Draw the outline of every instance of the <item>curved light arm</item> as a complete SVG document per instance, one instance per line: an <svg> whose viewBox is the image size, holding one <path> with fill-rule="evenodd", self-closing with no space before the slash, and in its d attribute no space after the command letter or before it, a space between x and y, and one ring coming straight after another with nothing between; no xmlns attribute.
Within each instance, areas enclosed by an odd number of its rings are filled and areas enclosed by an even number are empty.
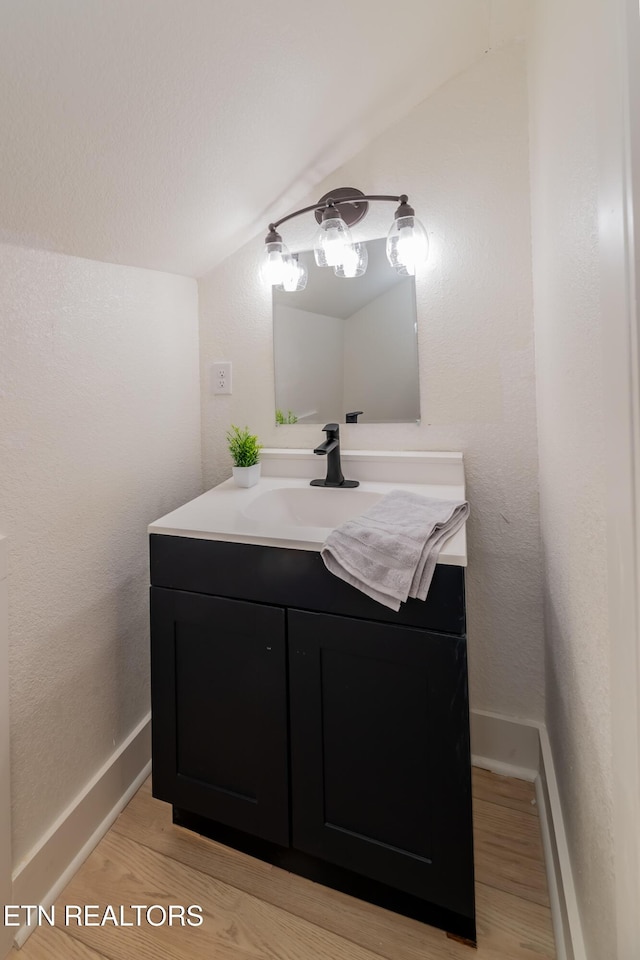
<svg viewBox="0 0 640 960"><path fill-rule="evenodd" d="M269 224L269 232L274 232L283 223L302 214L312 211L324 210L333 205L335 206L346 203L356 203L366 201L383 201L398 202L402 204L406 204L408 200L408 196L404 194L399 196L393 195L359 195L351 197L340 197L333 202L330 197L327 201L320 203L316 203L297 210L274 222Z"/></svg>

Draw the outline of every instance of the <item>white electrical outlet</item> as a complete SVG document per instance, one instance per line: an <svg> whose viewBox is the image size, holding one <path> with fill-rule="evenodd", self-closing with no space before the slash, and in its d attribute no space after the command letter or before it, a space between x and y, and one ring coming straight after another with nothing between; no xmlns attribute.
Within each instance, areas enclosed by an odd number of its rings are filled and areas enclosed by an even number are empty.
<svg viewBox="0 0 640 960"><path fill-rule="evenodd" d="M232 393L232 365L231 361L215 361L210 368L210 375L211 393L217 395L223 394L228 395Z"/></svg>

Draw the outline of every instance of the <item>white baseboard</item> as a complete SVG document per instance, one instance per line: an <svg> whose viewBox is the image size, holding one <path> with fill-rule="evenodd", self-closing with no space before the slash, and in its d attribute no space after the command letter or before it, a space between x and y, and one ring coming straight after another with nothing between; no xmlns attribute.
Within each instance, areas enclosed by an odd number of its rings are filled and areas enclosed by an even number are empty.
<svg viewBox="0 0 640 960"><path fill-rule="evenodd" d="M137 726L54 823L14 871L12 903L40 905L49 908L110 827L124 807L151 771L150 718L149 713ZM36 926L29 927L25 924L16 931L15 945L21 947Z"/></svg>
<svg viewBox="0 0 640 960"><path fill-rule="evenodd" d="M587 960L569 853L551 747L546 727L540 726L540 773L536 783L536 791L540 820L557 954L557 960Z"/></svg>
<svg viewBox="0 0 640 960"><path fill-rule="evenodd" d="M536 797L539 814L557 956L557 960L586 960L586 955L553 759L548 734L544 724L513 719L482 711L474 711L470 717L472 757L473 764L502 775L535 782Z"/></svg>
<svg viewBox="0 0 640 960"><path fill-rule="evenodd" d="M485 711L472 711L470 717L472 762L476 766L482 767L500 775L509 776L533 782L537 778L539 769L540 747L539 725L532 721L512 719Z"/></svg>

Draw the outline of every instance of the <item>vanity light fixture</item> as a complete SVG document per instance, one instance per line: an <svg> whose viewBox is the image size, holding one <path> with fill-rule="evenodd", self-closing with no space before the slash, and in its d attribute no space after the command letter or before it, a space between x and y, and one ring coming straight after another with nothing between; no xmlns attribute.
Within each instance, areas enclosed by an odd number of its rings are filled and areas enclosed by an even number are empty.
<svg viewBox="0 0 640 960"><path fill-rule="evenodd" d="M334 271L337 276L348 278L362 276L366 271L368 263L368 253L366 244L363 242L351 244L345 251L343 263L335 267Z"/></svg>
<svg viewBox="0 0 640 960"><path fill-rule="evenodd" d="M308 272L306 267L303 263L299 262L298 254L292 254L287 257L282 278L282 287L285 291L290 292L302 291L306 288Z"/></svg>
<svg viewBox="0 0 640 960"><path fill-rule="evenodd" d="M367 213L370 201L389 201L399 203L385 244L388 261L401 276L413 276L418 266L427 259L429 246L427 234L408 202L408 195L366 195L354 188L344 187L332 191L321 198L317 203L300 209L269 225L269 231L265 239L265 250L262 271L265 282L291 292L305 289L306 283L306 268L299 262L296 254L290 254L277 228L283 223L305 213L313 211L319 226L314 245L314 254L317 265L321 267L332 267L337 276L346 278L360 276L366 272L368 257L365 242L354 243L349 228L362 220Z"/></svg>
<svg viewBox="0 0 640 960"><path fill-rule="evenodd" d="M352 245L352 238L348 226L337 207L333 198L329 198L326 207L322 213L319 230L317 232L314 247L314 253L316 264L321 267L329 266L335 268L342 265L347 251Z"/></svg>

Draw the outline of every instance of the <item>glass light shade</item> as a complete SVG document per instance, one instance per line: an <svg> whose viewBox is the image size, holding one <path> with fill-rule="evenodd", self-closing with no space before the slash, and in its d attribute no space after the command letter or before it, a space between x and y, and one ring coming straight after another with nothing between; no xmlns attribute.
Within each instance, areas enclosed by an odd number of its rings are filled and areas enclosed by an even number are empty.
<svg viewBox="0 0 640 960"><path fill-rule="evenodd" d="M346 248L352 244L350 231L345 222L338 217L323 220L317 233L314 245L314 254L317 265L321 267L327 266L332 267L340 266L343 262Z"/></svg>
<svg viewBox="0 0 640 960"><path fill-rule="evenodd" d="M428 238L424 227L415 216L398 217L393 223L388 235L386 245L387 257L392 267L401 275L411 276L415 275L416 268L427 260L429 249Z"/></svg>
<svg viewBox="0 0 640 960"><path fill-rule="evenodd" d="M287 262L290 258L288 250L285 244L280 241L278 242L266 243L264 257L262 264L262 276L264 280L268 285L275 286L282 285L285 275Z"/></svg>
<svg viewBox="0 0 640 960"><path fill-rule="evenodd" d="M290 292L298 292L306 289L308 272L304 264L299 262L298 256L294 254L286 258L282 286L285 291Z"/></svg>
<svg viewBox="0 0 640 960"><path fill-rule="evenodd" d="M345 249L343 263L333 268L335 275L339 277L350 278L361 276L366 272L368 261L368 253L366 244L361 242L352 244Z"/></svg>

